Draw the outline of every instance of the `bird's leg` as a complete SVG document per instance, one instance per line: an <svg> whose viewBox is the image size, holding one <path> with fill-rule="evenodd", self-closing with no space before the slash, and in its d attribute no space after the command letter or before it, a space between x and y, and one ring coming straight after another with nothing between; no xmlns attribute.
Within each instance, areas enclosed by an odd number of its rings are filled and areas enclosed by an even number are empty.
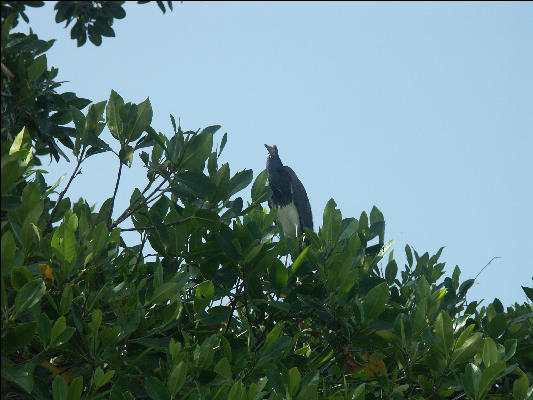
<svg viewBox="0 0 533 400"><path fill-rule="evenodd" d="M286 255L285 262L285 267L287 267L288 255Z"/></svg>

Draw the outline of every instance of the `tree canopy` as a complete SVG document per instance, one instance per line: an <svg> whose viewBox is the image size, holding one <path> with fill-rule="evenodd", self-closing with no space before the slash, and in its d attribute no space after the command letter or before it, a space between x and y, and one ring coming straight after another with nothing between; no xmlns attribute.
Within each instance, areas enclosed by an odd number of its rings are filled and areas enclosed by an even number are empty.
<svg viewBox="0 0 533 400"><path fill-rule="evenodd" d="M485 306L465 298L475 279L462 280L459 266L448 276L441 258L442 248L434 255L405 246L407 265L399 266L395 260L392 241L385 241L385 218L376 207L356 218L344 218L333 199L327 203L318 232L305 229L306 243L281 235L274 222L276 215L264 206L271 195L265 170L254 178L251 169L234 172L220 158L229 137L215 125L196 130L184 130L171 114L168 131L159 132L151 126L153 111L149 98L138 104L126 101L112 89L106 101L94 102L60 90L56 68L48 68L46 54L55 41L39 39L35 33L12 33L20 17L27 21L25 6L42 6L42 2L2 2L2 116L1 219L2 398L67 399L319 399L533 399L533 312L531 302L505 308L497 298ZM122 2L58 2L56 6L56 22L74 23L70 35L80 46L114 36L113 19L126 17ZM109 183L110 197L98 208L88 199L70 200L68 190L85 160L105 152L116 154L116 176ZM73 168L63 190L46 182L39 157L72 158ZM147 169L145 186L131 189L120 185L121 171L139 161ZM118 191L131 193L129 206L113 218ZM133 231L139 233L135 245L126 245L122 234ZM99 136L107 128L115 142L112 146ZM250 189L251 203L243 204L242 191ZM522 287L528 298L533 301L533 288ZM165 3L156 2L164 13Z"/></svg>

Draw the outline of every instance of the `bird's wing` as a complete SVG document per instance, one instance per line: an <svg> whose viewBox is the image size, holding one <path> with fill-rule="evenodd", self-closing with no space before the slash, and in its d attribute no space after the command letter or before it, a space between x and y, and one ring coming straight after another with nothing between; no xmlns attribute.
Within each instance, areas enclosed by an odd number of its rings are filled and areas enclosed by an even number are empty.
<svg viewBox="0 0 533 400"><path fill-rule="evenodd" d="M303 227L307 227L313 230L313 223L311 207L308 199L306 191L303 185L293 170L287 166L283 166L284 169L290 178L291 185L291 189L293 193L293 197L295 205L298 211L300 222L301 227L302 225L302 233L303 231Z"/></svg>

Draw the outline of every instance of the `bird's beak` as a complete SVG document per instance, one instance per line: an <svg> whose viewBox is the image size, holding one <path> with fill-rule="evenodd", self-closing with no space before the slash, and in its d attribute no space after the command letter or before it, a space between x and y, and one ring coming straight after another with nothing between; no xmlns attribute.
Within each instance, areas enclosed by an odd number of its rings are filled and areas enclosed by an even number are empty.
<svg viewBox="0 0 533 400"><path fill-rule="evenodd" d="M273 147L267 145L267 144L263 145L265 146L269 154L270 155L274 155L275 153L275 151Z"/></svg>

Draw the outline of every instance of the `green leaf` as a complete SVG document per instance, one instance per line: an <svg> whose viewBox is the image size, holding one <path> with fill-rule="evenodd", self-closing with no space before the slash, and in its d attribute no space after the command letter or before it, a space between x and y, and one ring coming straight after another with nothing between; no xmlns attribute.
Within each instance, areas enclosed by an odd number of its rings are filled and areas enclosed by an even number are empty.
<svg viewBox="0 0 533 400"><path fill-rule="evenodd" d="M171 123L173 128L173 132L176 133L177 131L175 119L173 115L171 113L170 115Z"/></svg>
<svg viewBox="0 0 533 400"><path fill-rule="evenodd" d="M83 377L81 376L77 376L79 377L74 378L70 384L67 397L67 400L80 400L81 396L83 392Z"/></svg>
<svg viewBox="0 0 533 400"><path fill-rule="evenodd" d="M453 325L451 319L446 311L442 310L437 317L434 324L436 347L446 356L454 344Z"/></svg>
<svg viewBox="0 0 533 400"><path fill-rule="evenodd" d="M255 202L260 202L265 200L261 197L264 196L268 175L268 171L265 169L257 176L252 186L251 193L252 201Z"/></svg>
<svg viewBox="0 0 533 400"><path fill-rule="evenodd" d="M68 387L67 383L64 378L60 375L56 375L52 383L52 388L53 400L67 400L68 394Z"/></svg>
<svg viewBox="0 0 533 400"><path fill-rule="evenodd" d="M27 283L31 281L33 277L30 271L24 266L12 268L10 276L11 285L14 289L18 291Z"/></svg>
<svg viewBox="0 0 533 400"><path fill-rule="evenodd" d="M15 298L13 320L20 314L27 309L33 306L38 303L43 296L46 290L45 284L41 278L38 278L27 283L23 286L17 294Z"/></svg>
<svg viewBox="0 0 533 400"><path fill-rule="evenodd" d="M208 158L207 167L209 177L213 178L215 175L216 171L218 167L217 160L216 152L212 152L209 156Z"/></svg>
<svg viewBox="0 0 533 400"><path fill-rule="evenodd" d="M166 302L170 299L172 304L175 300L179 300L179 296L183 285L177 282L167 282L160 285L155 288L154 293L150 301L151 304L161 304Z"/></svg>
<svg viewBox="0 0 533 400"><path fill-rule="evenodd" d="M528 391L529 383L528 377L525 375L515 380L513 384L513 400L525 400Z"/></svg>
<svg viewBox="0 0 533 400"><path fill-rule="evenodd" d="M342 217L340 210L336 209L336 204L334 200L330 199L326 205L323 215L323 224L322 228L323 240L326 242L332 243L336 242L340 232Z"/></svg>
<svg viewBox="0 0 533 400"><path fill-rule="evenodd" d="M215 235L217 242L224 251L226 255L235 261L239 260L241 257L235 248L232 242L233 238L233 232L229 227L225 225L221 225L219 233L218 231Z"/></svg>
<svg viewBox="0 0 533 400"><path fill-rule="evenodd" d="M358 227L358 223L357 219L353 218L347 218L341 221L340 233L338 240L343 240L348 239L356 232Z"/></svg>
<svg viewBox="0 0 533 400"><path fill-rule="evenodd" d="M487 330L490 336L494 338L496 338L503 334L507 326L507 322L504 314L502 313L498 313L491 319L487 326Z"/></svg>
<svg viewBox="0 0 533 400"><path fill-rule="evenodd" d="M401 344L400 338L390 330L377 330L375 333L388 343L392 343L398 346Z"/></svg>
<svg viewBox="0 0 533 400"><path fill-rule="evenodd" d="M102 42L102 38L100 34L96 32L96 31L93 26L94 25L88 25L88 35L90 40L94 45L99 46L100 46Z"/></svg>
<svg viewBox="0 0 533 400"><path fill-rule="evenodd" d="M293 263L290 269L290 276L294 275L304 260L306 259L308 251L309 251L310 247L306 247L298 256L294 262Z"/></svg>
<svg viewBox="0 0 533 400"><path fill-rule="evenodd" d="M249 185L253 178L253 171L249 169L238 172L230 179L229 183L229 187L227 195L228 199L235 194Z"/></svg>
<svg viewBox="0 0 533 400"><path fill-rule="evenodd" d="M123 126L122 120L120 116L120 110L124 105L124 101L120 95L113 90L111 90L111 94L107 103L106 114L106 122L108 127L114 138L121 140L123 134L122 130Z"/></svg>
<svg viewBox="0 0 533 400"><path fill-rule="evenodd" d="M77 255L77 240L75 234L75 232L78 226L78 220L77 215L72 214L66 219L65 219L59 228L54 230L54 232L51 243L52 248L56 249L62 257L67 263L71 263Z"/></svg>
<svg viewBox="0 0 533 400"><path fill-rule="evenodd" d="M469 363L465 369L465 373L463 377L463 385L466 392L473 398L478 399L477 395L479 391L479 384L481 376L481 371L475 364Z"/></svg>
<svg viewBox="0 0 533 400"><path fill-rule="evenodd" d="M121 4L112 2L108 2L110 3L106 3L113 17L117 19L123 19L126 15L126 13Z"/></svg>
<svg viewBox="0 0 533 400"><path fill-rule="evenodd" d="M359 385L352 393L351 399L354 400L364 400L365 398L365 389L366 385L367 384L363 383Z"/></svg>
<svg viewBox="0 0 533 400"><path fill-rule="evenodd" d="M203 303L209 303L212 299L215 293L214 285L212 284L214 283L209 280L207 280L198 285L195 291L195 298Z"/></svg>
<svg viewBox="0 0 533 400"><path fill-rule="evenodd" d="M480 333L476 332L471 336L464 340L464 342L457 348L454 351L451 358L452 362L459 364L469 361L482 349L483 343L482 337ZM465 330L458 340L459 343L462 339L463 334L467 331Z"/></svg>
<svg viewBox="0 0 533 400"><path fill-rule="evenodd" d="M110 370L108 371L96 381L96 385L97 389L104 386L106 384L111 380L115 373L115 371L114 370Z"/></svg>
<svg viewBox="0 0 533 400"><path fill-rule="evenodd" d="M55 322L52 328L51 333L50 346L52 346L56 341L59 336L65 331L66 327L66 320L64 316L60 316Z"/></svg>
<svg viewBox="0 0 533 400"><path fill-rule="evenodd" d="M414 320L414 327L413 325L414 330L414 334L417 334L423 329L427 326L426 320L426 316L427 310L426 302L418 302L416 310Z"/></svg>
<svg viewBox="0 0 533 400"><path fill-rule="evenodd" d="M102 322L103 315L101 310L99 309L95 309L92 313L91 317L91 322L89 323L89 327L92 333L95 334L97 333L100 326Z"/></svg>
<svg viewBox="0 0 533 400"><path fill-rule="evenodd" d="M405 248L406 257L408 262L408 265L411 267L413 264L413 257L411 249L409 245L406 245Z"/></svg>
<svg viewBox="0 0 533 400"><path fill-rule="evenodd" d="M120 150L119 153L119 157L122 163L128 166L131 166L133 161L134 149L129 145L123 145Z"/></svg>
<svg viewBox="0 0 533 400"><path fill-rule="evenodd" d="M152 119L153 113L149 97L143 102L137 105L137 116L135 121L129 132L128 136L128 142L136 141L151 123Z"/></svg>
<svg viewBox="0 0 533 400"><path fill-rule="evenodd" d="M21 234L22 240L22 244L24 248L24 252L27 254L32 254L33 250L38 246L41 239L39 229L33 222L29 222L22 225L22 230ZM27 215L30 217L31 219L31 215Z"/></svg>
<svg viewBox="0 0 533 400"><path fill-rule="evenodd" d="M67 314L70 310L72 305L73 297L72 285L71 284L64 286L63 292L61 298L59 309L60 314L63 315Z"/></svg>
<svg viewBox="0 0 533 400"><path fill-rule="evenodd" d="M24 323L15 326L7 328L7 332L4 335L1 340L1 350L3 356L8 355L24 347L30 343L34 336L37 328L37 323L34 321L30 322Z"/></svg>
<svg viewBox="0 0 533 400"><path fill-rule="evenodd" d="M3 380L9 381L24 390L25 392L30 393L32 392L34 384L32 374L24 368L12 366L7 360L2 359L1 375Z"/></svg>
<svg viewBox="0 0 533 400"><path fill-rule="evenodd" d="M209 177L200 172L183 171L176 175L176 178L179 183L183 185L197 197L205 198L211 194L216 190L216 185L211 181Z"/></svg>
<svg viewBox="0 0 533 400"><path fill-rule="evenodd" d="M40 77L46 70L47 68L47 59L45 54L43 54L39 56L34 60L32 62L29 66L27 71L28 75L28 80L30 81L34 81Z"/></svg>
<svg viewBox="0 0 533 400"><path fill-rule="evenodd" d="M11 231L6 231L1 238L1 260L2 280L5 273L7 273L12 262L15 258L16 250L16 245L15 240Z"/></svg>
<svg viewBox="0 0 533 400"><path fill-rule="evenodd" d="M389 285L393 283L396 277L398 271L398 267L395 260L391 260L387 265L385 272L385 278L387 282Z"/></svg>
<svg viewBox="0 0 533 400"><path fill-rule="evenodd" d="M385 224L384 217L380 210L374 205L370 213L371 235L376 234L379 236L379 243L384 243Z"/></svg>
<svg viewBox="0 0 533 400"><path fill-rule="evenodd" d="M233 385L228 394L227 398L230 399L241 400L245 400L245 390L242 381L238 380L233 384Z"/></svg>
<svg viewBox="0 0 533 400"><path fill-rule="evenodd" d="M53 193L55 190L60 184L66 176L66 172L49 188L47 190L44 195L46 197ZM67 206L67 208L70 208L70 200L69 198L65 198L61 200L57 213L58 212L59 214L59 208L61 208ZM54 218L56 222L58 220Z"/></svg>
<svg viewBox="0 0 533 400"><path fill-rule="evenodd" d="M196 367L202 369L206 369L210 367L213 362L215 352L214 349L219 344L219 340L216 335L212 335L204 341L201 345L197 346L193 353L193 357Z"/></svg>
<svg viewBox="0 0 533 400"><path fill-rule="evenodd" d="M17 22L18 24L17 18L18 20L19 13L15 12L13 12L8 15L4 15L5 19L2 24L1 29L1 50L3 55L3 53L6 45L7 45L9 37L9 33L10 31Z"/></svg>
<svg viewBox="0 0 533 400"><path fill-rule="evenodd" d="M511 339L505 341L505 353L503 357L503 361L507 361L511 359L515 354L517 347L518 342L517 339Z"/></svg>
<svg viewBox="0 0 533 400"><path fill-rule="evenodd" d="M102 101L90 105L87 112L86 123L86 133L85 144L96 144L96 141L94 139L98 137L102 131L105 125L100 121L103 121L103 115L107 101Z"/></svg>
<svg viewBox="0 0 533 400"><path fill-rule="evenodd" d="M522 286L522 288L524 292L531 302L532 300L533 302L533 288L529 288L529 287Z"/></svg>
<svg viewBox="0 0 533 400"><path fill-rule="evenodd" d="M214 369L215 372L220 375L230 380L232 380L232 373L231 366L227 358L225 357L221 359L220 359L218 363L216 365Z"/></svg>
<svg viewBox="0 0 533 400"><path fill-rule="evenodd" d="M469 289L473 286L475 280L473 279L468 279L461 284L458 290L458 297L460 298L464 298Z"/></svg>
<svg viewBox="0 0 533 400"><path fill-rule="evenodd" d="M498 350L496 344L492 338L488 337L484 341L484 345L483 349L482 358L485 365L487 367L499 361L499 357Z"/></svg>
<svg viewBox="0 0 533 400"><path fill-rule="evenodd" d="M212 151L213 137L213 133L209 132L206 132L193 136L186 145L185 150L180 167L183 169L196 170L202 169L206 160Z"/></svg>
<svg viewBox="0 0 533 400"><path fill-rule="evenodd" d="M363 308L364 306L365 319L368 321L372 320L378 317L385 310L387 302L389 298L389 290L388 285L384 281L370 290L364 299Z"/></svg>
<svg viewBox="0 0 533 400"><path fill-rule="evenodd" d="M275 259L272 263L268 268L269 278L276 289L279 290L283 289L287 285L288 277L288 271L283 264L279 259Z"/></svg>
<svg viewBox="0 0 533 400"><path fill-rule="evenodd" d="M167 157L171 162L175 163L178 161L180 153L182 149L183 145L182 140L183 142L183 138L178 135L174 135L169 141L167 146L166 147L166 151ZM154 161L154 156L155 152L153 152L152 157L152 161Z"/></svg>
<svg viewBox="0 0 533 400"><path fill-rule="evenodd" d="M267 335L264 346L262 351L264 352L275 342L282 332L283 331L284 323L282 322L276 325Z"/></svg>
<svg viewBox="0 0 533 400"><path fill-rule="evenodd" d="M71 115L75 125L77 141L79 140L80 141L79 145L80 145L82 144L81 139L82 141L83 137L85 130L86 123L86 119L83 113L77 108L73 106L70 106Z"/></svg>
<svg viewBox="0 0 533 400"><path fill-rule="evenodd" d="M297 367L294 367L289 370L288 375L288 385L289 393L292 398L294 398L298 392L300 385L301 379L301 375Z"/></svg>
<svg viewBox="0 0 533 400"><path fill-rule="evenodd" d="M293 341L293 338L288 336L280 336L275 342L264 351L262 352L261 357L258 363L257 362L257 367L278 359L282 357L284 353Z"/></svg>
<svg viewBox="0 0 533 400"><path fill-rule="evenodd" d="M463 331L458 338L455 343L454 349L456 349L460 348L465 341L465 340L471 336L471 333L475 326L475 324L469 324ZM456 326L454 331L454 335L455 334L461 329ZM463 317L456 319L456 323L457 325L458 321ZM468 318L468 315L464 317ZM466 323L466 318L465 321Z"/></svg>
<svg viewBox="0 0 533 400"><path fill-rule="evenodd" d="M174 367L168 379L168 387L170 392L173 399L179 391L183 386L185 382L187 374L187 365L185 361L181 361L179 364ZM231 378L231 369L230 371L230 380ZM216 369L215 367L215 372L217 372Z"/></svg>
<svg viewBox="0 0 533 400"><path fill-rule="evenodd" d="M200 134L210 134L212 135L218 131L221 127L220 125L211 125L213 126L208 126L201 130Z"/></svg>
<svg viewBox="0 0 533 400"><path fill-rule="evenodd" d="M219 155L219 157L222 152L226 144L227 140L227 133L224 133L223 137L221 141L220 149L218 155Z"/></svg>
<svg viewBox="0 0 533 400"><path fill-rule="evenodd" d="M478 397L475 397L480 399L484 398L491 388L502 371L503 372L505 370L506 364L503 360L499 362L495 363L485 369L482 373L479 382Z"/></svg>

